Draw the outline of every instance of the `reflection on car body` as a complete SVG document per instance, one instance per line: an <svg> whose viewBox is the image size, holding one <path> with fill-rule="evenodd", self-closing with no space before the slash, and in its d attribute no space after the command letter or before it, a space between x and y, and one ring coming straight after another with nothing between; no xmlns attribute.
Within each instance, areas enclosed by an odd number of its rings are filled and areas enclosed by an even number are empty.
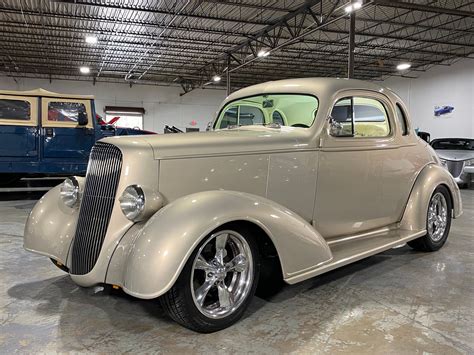
<svg viewBox="0 0 474 355"><path fill-rule="evenodd" d="M72 178L47 193L33 209L26 224L24 243L26 249L46 256L67 270L73 281L84 287L104 283L121 288L132 296L145 299L158 298L166 312L180 324L199 332L211 332L230 326L242 316L259 284L268 290L281 281L294 284L407 242L417 250L434 251L443 246L448 236L451 220L462 213L459 189L430 146L415 135L404 103L388 89L364 81L321 78L304 78L264 83L237 91L225 99L209 132L135 137L113 137L100 140L93 149L86 178Z"/></svg>

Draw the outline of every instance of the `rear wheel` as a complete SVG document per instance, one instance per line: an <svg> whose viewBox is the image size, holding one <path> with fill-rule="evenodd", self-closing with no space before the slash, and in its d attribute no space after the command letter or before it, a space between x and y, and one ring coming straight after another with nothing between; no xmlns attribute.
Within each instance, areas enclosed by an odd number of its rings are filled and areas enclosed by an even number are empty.
<svg viewBox="0 0 474 355"><path fill-rule="evenodd" d="M160 298L163 307L170 317L187 328L200 332L207 333L223 329L233 324L241 317L248 306L255 291L259 275L259 256L256 242L248 230L235 228L230 229L226 228L216 231L203 240L190 257L175 284L167 293Z"/></svg>
<svg viewBox="0 0 474 355"><path fill-rule="evenodd" d="M451 218L452 204L449 192L445 186L438 186L432 195L428 206L427 217L427 234L424 236L409 242L408 243L413 249L423 251L437 251L444 245L448 237L451 223Z"/></svg>

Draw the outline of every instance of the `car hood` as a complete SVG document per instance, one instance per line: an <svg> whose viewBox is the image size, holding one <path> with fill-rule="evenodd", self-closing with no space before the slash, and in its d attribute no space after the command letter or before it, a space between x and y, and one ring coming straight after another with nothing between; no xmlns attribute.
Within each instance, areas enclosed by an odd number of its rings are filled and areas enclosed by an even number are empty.
<svg viewBox="0 0 474 355"><path fill-rule="evenodd" d="M123 151L129 146L146 143L151 146L155 159L164 159L190 157L209 156L249 153L254 152L269 152L282 151L292 149L301 149L308 148L308 144L304 143L309 141L309 129L288 127L274 128L270 128L261 126L257 127L249 127L205 132L164 134L155 135L122 137L109 137L106 141L121 147Z"/></svg>
<svg viewBox="0 0 474 355"><path fill-rule="evenodd" d="M474 151L460 150L450 150L438 149L440 150L435 150L439 157L439 158L447 160L456 161L461 161L465 160L474 159Z"/></svg>

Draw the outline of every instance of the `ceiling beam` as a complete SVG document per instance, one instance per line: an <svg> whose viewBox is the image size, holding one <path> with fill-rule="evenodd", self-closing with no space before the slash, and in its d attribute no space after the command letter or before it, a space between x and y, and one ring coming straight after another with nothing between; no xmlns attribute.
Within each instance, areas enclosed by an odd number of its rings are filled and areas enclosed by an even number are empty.
<svg viewBox="0 0 474 355"><path fill-rule="evenodd" d="M417 11L430 12L441 14L446 14L464 17L474 17L474 12L457 9L455 9L444 7L437 7L409 2L393 0L375 0L375 4L378 5L387 7L400 8Z"/></svg>

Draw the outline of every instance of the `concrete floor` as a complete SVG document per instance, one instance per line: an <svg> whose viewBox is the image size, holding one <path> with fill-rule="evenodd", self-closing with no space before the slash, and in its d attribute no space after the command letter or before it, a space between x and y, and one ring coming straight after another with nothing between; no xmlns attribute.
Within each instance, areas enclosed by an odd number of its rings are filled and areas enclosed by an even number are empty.
<svg viewBox="0 0 474 355"><path fill-rule="evenodd" d="M312 353L391 353L395 354L416 353L474 353L474 190L462 192L465 215L453 222L450 237L442 250L435 253L416 253L407 246L389 251L335 271L293 286L287 286L270 300L255 298L245 318L233 327L217 333L204 335L191 332L167 319L157 302L137 300L122 294L111 294L78 287L46 258L25 252L22 248L22 236L24 223L34 201L0 201L0 353L27 352L163 352L167 353L238 352L278 353L285 352Z"/></svg>

